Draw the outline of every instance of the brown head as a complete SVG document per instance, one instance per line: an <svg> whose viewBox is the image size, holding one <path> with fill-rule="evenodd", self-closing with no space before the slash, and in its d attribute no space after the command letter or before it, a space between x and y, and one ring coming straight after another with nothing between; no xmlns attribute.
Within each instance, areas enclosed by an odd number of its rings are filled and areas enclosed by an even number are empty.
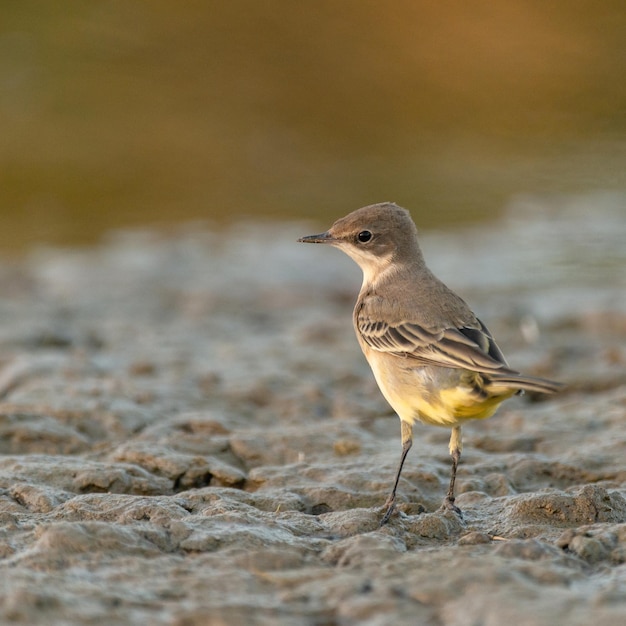
<svg viewBox="0 0 626 626"><path fill-rule="evenodd" d="M353 259L361 268L367 277L374 278L391 264L424 264L417 240L417 229L408 211L391 202L370 205L361 208L336 221L329 230L321 234L302 237L297 241L309 243L327 243L340 249Z"/></svg>

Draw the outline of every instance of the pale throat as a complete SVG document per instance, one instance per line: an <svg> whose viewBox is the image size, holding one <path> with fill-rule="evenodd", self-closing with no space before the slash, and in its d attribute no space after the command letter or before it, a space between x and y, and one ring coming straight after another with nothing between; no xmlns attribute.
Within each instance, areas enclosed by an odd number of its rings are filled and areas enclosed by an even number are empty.
<svg viewBox="0 0 626 626"><path fill-rule="evenodd" d="M382 257L366 257L364 256L354 259L360 267L363 273L363 278L362 289L367 287L374 288L383 281L385 281L394 274L396 274L399 268L392 262L392 255Z"/></svg>

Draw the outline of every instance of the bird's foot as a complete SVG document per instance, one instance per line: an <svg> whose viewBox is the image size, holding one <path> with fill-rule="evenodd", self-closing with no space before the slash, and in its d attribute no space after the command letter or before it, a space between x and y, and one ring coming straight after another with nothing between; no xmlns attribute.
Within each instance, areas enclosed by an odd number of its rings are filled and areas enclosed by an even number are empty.
<svg viewBox="0 0 626 626"><path fill-rule="evenodd" d="M384 504L383 509L385 511L380 523L379 527L384 526L389 520L395 510L395 497L394 499L390 499Z"/></svg>
<svg viewBox="0 0 626 626"><path fill-rule="evenodd" d="M453 512L463 521L463 514L460 508L454 504L454 498L447 496L444 500L440 509L442 511L446 511L448 510Z"/></svg>

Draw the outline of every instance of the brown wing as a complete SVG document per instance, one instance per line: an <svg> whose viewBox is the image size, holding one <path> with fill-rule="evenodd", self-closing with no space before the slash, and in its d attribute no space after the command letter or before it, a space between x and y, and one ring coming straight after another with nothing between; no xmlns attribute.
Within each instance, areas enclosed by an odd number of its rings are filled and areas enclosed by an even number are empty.
<svg viewBox="0 0 626 626"><path fill-rule="evenodd" d="M439 330L427 329L414 322L403 322L392 326L381 320L373 319L362 309L357 316L358 331L365 343L375 350L413 359L425 364L472 370L487 373L491 373L508 371L512 373L502 353L487 328L477 319L475 324L455 328L451 327Z"/></svg>

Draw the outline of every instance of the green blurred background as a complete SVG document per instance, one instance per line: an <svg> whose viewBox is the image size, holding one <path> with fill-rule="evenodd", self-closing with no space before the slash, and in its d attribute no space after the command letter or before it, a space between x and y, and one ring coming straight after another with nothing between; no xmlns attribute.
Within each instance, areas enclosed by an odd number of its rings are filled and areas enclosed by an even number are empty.
<svg viewBox="0 0 626 626"><path fill-rule="evenodd" d="M324 223L364 204L390 199L408 207L421 226L439 226L495 218L517 193L577 193L595 189L626 190L626 4L621 0L396 1L344 0L224 0L220 2L141 0L36 2L27 0L3 0L0 15L0 252L23 250L35 243L78 244L96 241L107 229L205 219L221 223L244 218L313 218Z"/></svg>

